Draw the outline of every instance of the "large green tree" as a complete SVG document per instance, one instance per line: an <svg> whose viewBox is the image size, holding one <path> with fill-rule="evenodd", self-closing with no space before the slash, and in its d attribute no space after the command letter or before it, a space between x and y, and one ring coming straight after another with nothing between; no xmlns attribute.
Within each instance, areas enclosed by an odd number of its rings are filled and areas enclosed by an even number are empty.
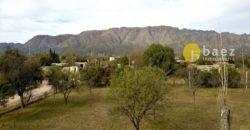
<svg viewBox="0 0 250 130"><path fill-rule="evenodd" d="M115 99L116 109L117 110L123 114L127 116L132 123L136 130L140 130L140 124L143 118L147 115L149 111L156 107L158 103L162 100L166 91L165 90L166 86L164 86L164 73L160 69L148 67L144 67L137 70L136 69L126 68L122 71L114 75L111 81L110 93L113 99L114 98Z"/></svg>
<svg viewBox="0 0 250 130"><path fill-rule="evenodd" d="M8 49L0 58L0 70L3 75L4 75L4 79L17 93L20 97L21 102L21 106L24 107L27 105L31 97L31 94L27 97L25 97L24 93L31 90L33 88L37 86L42 80L43 79L41 67L39 61L34 58L29 58L27 59L24 55L20 54L18 50L12 49Z"/></svg>
<svg viewBox="0 0 250 130"><path fill-rule="evenodd" d="M5 106L8 101L9 96L11 96L15 94L15 90L11 87L11 85L4 80L2 75L0 72L0 105Z"/></svg>
<svg viewBox="0 0 250 130"><path fill-rule="evenodd" d="M167 71L173 69L174 64L175 62L174 57L174 53L173 49L166 46L163 46L159 44L153 44L147 49L146 49L143 55L143 61L145 65L154 67L158 67L163 69Z"/></svg>

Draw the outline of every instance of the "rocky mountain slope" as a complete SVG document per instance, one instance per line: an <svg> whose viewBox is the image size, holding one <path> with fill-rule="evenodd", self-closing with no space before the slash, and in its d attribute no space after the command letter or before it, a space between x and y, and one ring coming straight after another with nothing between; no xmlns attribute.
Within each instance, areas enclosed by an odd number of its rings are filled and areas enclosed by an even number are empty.
<svg viewBox="0 0 250 130"><path fill-rule="evenodd" d="M153 27L131 27L113 28L106 30L102 30L84 31L77 35L70 35L70 34L54 36L43 35L39 35L34 37L21 46L22 47L18 46L24 53L28 53L29 46L31 53L43 52L49 50L49 48L54 48L57 52L62 53L68 48L75 48L79 54L86 54L92 52L100 53L121 54L126 54L134 52L142 51L148 46L153 43L158 43L169 46L175 49L176 53L181 53L182 49L186 44L190 42L194 42L211 48L218 47L219 39L219 34L214 31L206 31L196 30L180 29L176 28L167 26L157 26ZM245 35L247 34L240 35L229 33L222 33L221 35L224 44L226 48L234 48L239 51L241 48L250 49L250 35Z"/></svg>

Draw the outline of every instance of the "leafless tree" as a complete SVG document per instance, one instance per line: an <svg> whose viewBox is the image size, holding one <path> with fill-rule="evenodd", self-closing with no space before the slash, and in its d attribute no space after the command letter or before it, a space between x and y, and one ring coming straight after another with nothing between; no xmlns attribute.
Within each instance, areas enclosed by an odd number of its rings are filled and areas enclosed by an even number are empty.
<svg viewBox="0 0 250 130"><path fill-rule="evenodd" d="M221 58L221 66L219 70L220 78L220 82L221 84L219 96L220 106L220 130L230 130L231 121L230 112L230 108L228 104L228 72L228 66L226 61L226 57L222 55ZM221 48L223 48L222 39L221 34L220 33L220 38Z"/></svg>

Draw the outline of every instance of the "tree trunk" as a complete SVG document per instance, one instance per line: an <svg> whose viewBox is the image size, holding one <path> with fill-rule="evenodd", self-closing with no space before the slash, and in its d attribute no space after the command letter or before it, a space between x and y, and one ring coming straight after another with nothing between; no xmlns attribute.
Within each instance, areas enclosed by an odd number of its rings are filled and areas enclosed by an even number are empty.
<svg viewBox="0 0 250 130"><path fill-rule="evenodd" d="M139 118L136 122L136 130L140 130L140 121Z"/></svg>
<svg viewBox="0 0 250 130"><path fill-rule="evenodd" d="M25 105L28 105L30 100L32 96L32 94L30 94L27 99Z"/></svg>
<svg viewBox="0 0 250 130"><path fill-rule="evenodd" d="M175 80L176 81L174 77L173 82L173 84L174 88L176 84Z"/></svg>
<svg viewBox="0 0 250 130"><path fill-rule="evenodd" d="M54 100L54 105L55 103L55 95L57 90L56 89L55 87L54 90L53 94Z"/></svg>
<svg viewBox="0 0 250 130"><path fill-rule="evenodd" d="M230 113L230 109L225 105L221 108L221 112L220 125L220 130L230 130L231 120Z"/></svg>
<svg viewBox="0 0 250 130"><path fill-rule="evenodd" d="M20 96L21 108L25 108L26 104L25 104L23 95L18 95Z"/></svg>
<svg viewBox="0 0 250 130"><path fill-rule="evenodd" d="M135 129L136 130L140 130L140 121L134 121L131 119L132 122Z"/></svg>
<svg viewBox="0 0 250 130"><path fill-rule="evenodd" d="M67 106L68 103L68 96L67 98L66 94L64 94L64 101Z"/></svg>
<svg viewBox="0 0 250 130"><path fill-rule="evenodd" d="M140 125L136 125L135 128L136 130L140 130Z"/></svg>
<svg viewBox="0 0 250 130"><path fill-rule="evenodd" d="M193 90L193 97L194 109L196 105L196 90Z"/></svg>
<svg viewBox="0 0 250 130"><path fill-rule="evenodd" d="M89 85L89 94L92 95L92 87L93 86Z"/></svg>

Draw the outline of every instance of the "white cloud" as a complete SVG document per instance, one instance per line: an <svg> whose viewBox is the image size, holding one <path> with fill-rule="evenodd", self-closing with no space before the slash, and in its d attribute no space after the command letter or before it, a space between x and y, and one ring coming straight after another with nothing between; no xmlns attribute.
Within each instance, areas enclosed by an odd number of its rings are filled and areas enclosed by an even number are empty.
<svg viewBox="0 0 250 130"><path fill-rule="evenodd" d="M223 31L228 31L236 33L250 33L250 28L248 28L250 15L249 11L248 0L241 0L235 1L231 0L212 0L208 1L202 0L0 0L0 42L20 42L24 43L35 35L42 34L56 35L59 34L71 33L75 34L85 30L100 29L106 29L112 27L116 27L127 26L131 27L136 26L153 26L162 25L173 26L183 28Z"/></svg>

